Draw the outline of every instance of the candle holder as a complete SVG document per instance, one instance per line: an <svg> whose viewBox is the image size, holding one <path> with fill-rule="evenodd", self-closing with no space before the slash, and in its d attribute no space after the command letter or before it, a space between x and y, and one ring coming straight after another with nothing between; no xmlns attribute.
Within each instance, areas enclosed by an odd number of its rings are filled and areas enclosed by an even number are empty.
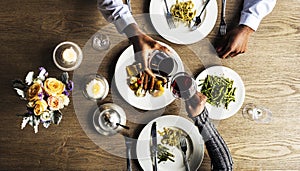
<svg viewBox="0 0 300 171"><path fill-rule="evenodd" d="M66 41L59 44L55 47L53 54L53 60L56 66L60 69L64 71L72 71L79 67L80 63L81 64L83 56L81 48L76 44L75 43Z"/></svg>
<svg viewBox="0 0 300 171"><path fill-rule="evenodd" d="M87 99L95 101L99 100L103 100L108 94L109 90L109 85L105 77L102 76L98 74L90 74L86 76L84 80L83 90L83 94Z"/></svg>

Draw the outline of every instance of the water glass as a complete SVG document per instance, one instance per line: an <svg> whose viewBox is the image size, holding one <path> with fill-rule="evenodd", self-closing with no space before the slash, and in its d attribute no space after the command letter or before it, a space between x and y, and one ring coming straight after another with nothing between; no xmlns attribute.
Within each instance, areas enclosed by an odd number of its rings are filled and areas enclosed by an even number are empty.
<svg viewBox="0 0 300 171"><path fill-rule="evenodd" d="M150 69L155 72L161 75L166 77L174 75L177 71L178 69L178 65L175 59L163 52L158 50L154 50L150 56L149 61Z"/></svg>
<svg viewBox="0 0 300 171"><path fill-rule="evenodd" d="M247 103L243 109L242 113L244 118L254 121L258 123L269 123L271 120L272 116L272 112L268 109L262 106L258 106L252 103L249 103L248 105Z"/></svg>
<svg viewBox="0 0 300 171"><path fill-rule="evenodd" d="M93 36L92 41L92 47L96 50L101 51L109 49L110 45L110 41L108 36L104 34L100 33L97 33Z"/></svg>

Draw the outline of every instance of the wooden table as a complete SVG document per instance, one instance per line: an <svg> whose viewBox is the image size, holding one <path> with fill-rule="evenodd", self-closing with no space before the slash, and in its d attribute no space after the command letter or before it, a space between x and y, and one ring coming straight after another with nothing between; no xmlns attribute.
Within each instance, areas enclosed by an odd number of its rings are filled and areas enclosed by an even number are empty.
<svg viewBox="0 0 300 171"><path fill-rule="evenodd" d="M11 85L11 80L24 77L27 72L33 70L37 71L38 67L45 66L52 76L59 76L61 72L54 64L52 60L52 53L55 46L59 43L67 40L75 42L83 48L85 44L94 33L108 24L98 11L95 2L82 0L72 1L68 0L64 1L52 0L43 2L35 0L20 1L13 0L9 1L1 1L0 19L1 57L1 83L0 88L2 99L0 103L1 112L0 127L1 142L0 147L0 170L126 170L126 159L112 154L95 144L86 133L81 126L76 114L76 103L72 104L63 110L63 120L59 126L51 125L47 130L40 126L39 133L35 134L30 126L20 131L21 119L16 114L24 113L26 103L18 98ZM300 88L299 64L300 60L299 40L299 4L297 0L279 1L272 13L263 20L257 32L251 37L248 52L233 59L221 60L221 64L235 70L243 79L246 90L246 96L244 104L251 103L260 104L269 108L273 113L272 121L268 124L259 124L243 119L241 110L234 116L216 123L217 128L229 146L233 157L235 170L294 170L300 168L300 143L299 128L300 118L299 114ZM102 63L96 71L108 78L110 84L113 76L113 68L118 57L129 44L126 39L116 46L104 57ZM172 44L157 36L153 35L154 38L167 43L175 49L193 74L196 75L205 68L201 63L195 63L188 61L195 56L186 46ZM237 24L240 9L242 5L240 1L228 1L226 16L229 28L233 28ZM148 13L150 0L140 1L132 1L133 15ZM184 111L177 109L181 102L175 101L162 113L167 114L185 115ZM128 122L128 125L132 127L129 132L130 136L136 137L145 125ZM217 24L207 38L214 44L219 40L217 36L219 19L218 15ZM203 162L199 170L210 170L210 160L206 153ZM114 101L111 94L103 101L97 103L101 104ZM134 170L141 170L137 160L133 161ZM79 95L81 91L74 91L72 95ZM81 101L92 105L91 101ZM152 30L151 25L144 28ZM115 148L112 141L110 148ZM218 0L219 10L221 1ZM76 73L70 72L71 77Z"/></svg>

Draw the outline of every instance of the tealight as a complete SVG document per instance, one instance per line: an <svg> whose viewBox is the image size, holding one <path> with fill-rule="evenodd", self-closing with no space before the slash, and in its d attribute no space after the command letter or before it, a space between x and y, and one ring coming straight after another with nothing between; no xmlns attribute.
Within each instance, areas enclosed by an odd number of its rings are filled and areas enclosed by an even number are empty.
<svg viewBox="0 0 300 171"><path fill-rule="evenodd" d="M102 98L105 94L106 88L106 84L101 80L94 79L90 81L86 86L86 91L87 95L91 98L96 99Z"/></svg>
<svg viewBox="0 0 300 171"><path fill-rule="evenodd" d="M75 50L74 51L73 47L71 47L66 49L65 49L62 54L62 58L64 63L72 64L72 63L76 62L77 58L77 54Z"/></svg>

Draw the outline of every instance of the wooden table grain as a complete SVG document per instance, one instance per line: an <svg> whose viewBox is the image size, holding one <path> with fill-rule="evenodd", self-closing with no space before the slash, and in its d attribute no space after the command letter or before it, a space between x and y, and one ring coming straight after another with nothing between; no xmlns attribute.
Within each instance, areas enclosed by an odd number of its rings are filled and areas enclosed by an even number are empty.
<svg viewBox="0 0 300 171"><path fill-rule="evenodd" d="M0 28L1 52L0 63L1 80L0 89L2 99L0 103L1 114L0 125L0 170L126 170L126 159L112 154L107 150L101 148L86 134L76 114L76 104L71 103L68 107L63 110L63 119L59 126L51 125L47 130L41 127L36 135L30 125L20 131L21 119L16 114L24 113L26 104L18 98L12 88L11 81L16 78L23 78L27 72L33 70L37 71L38 67L45 66L52 76L59 76L61 72L54 64L52 60L52 53L55 46L59 43L67 40L75 42L83 48L90 37L100 29L108 25L97 9L95 1L79 0L75 1L67 0L62 1L56 0L41 1L37 0L12 0L0 2ZM300 15L299 11L300 5L298 0L278 1L272 13L263 20L258 29L250 39L248 52L233 59L220 60L221 64L231 68L239 74L244 82L246 90L246 96L244 104L251 103L260 104L269 108L273 113L272 121L268 124L259 124L243 119L241 110L231 117L216 123L219 131L228 145L233 157L235 170L298 170L300 166L300 112L300 77L299 73L300 55ZM106 55L98 69L100 73L107 77L111 84L114 63L125 48L130 44L125 40ZM197 74L204 69L202 64L190 62L189 58L193 58L193 54L187 47L170 43L158 36L153 36L158 40L168 43L180 54L184 54L183 60L193 74ZM238 22L242 1L227 0L226 16L229 29L233 28ZM132 0L132 9L135 16L148 12L150 0ZM175 101L163 112L167 114L184 114L184 111L178 111L181 102ZM214 29L208 36L208 40L214 44L219 41L218 34L219 15ZM133 128L129 132L130 136L137 137L145 124L127 123ZM205 152L204 160L199 170L210 170L210 160ZM133 160L134 170L141 170L137 160ZM113 98L111 92L106 99L100 103L111 102ZM217 0L219 11L221 1ZM154 30L150 24L147 29ZM113 143L107 145L114 149ZM69 72L72 77L74 72ZM81 92L73 92L77 94Z"/></svg>

